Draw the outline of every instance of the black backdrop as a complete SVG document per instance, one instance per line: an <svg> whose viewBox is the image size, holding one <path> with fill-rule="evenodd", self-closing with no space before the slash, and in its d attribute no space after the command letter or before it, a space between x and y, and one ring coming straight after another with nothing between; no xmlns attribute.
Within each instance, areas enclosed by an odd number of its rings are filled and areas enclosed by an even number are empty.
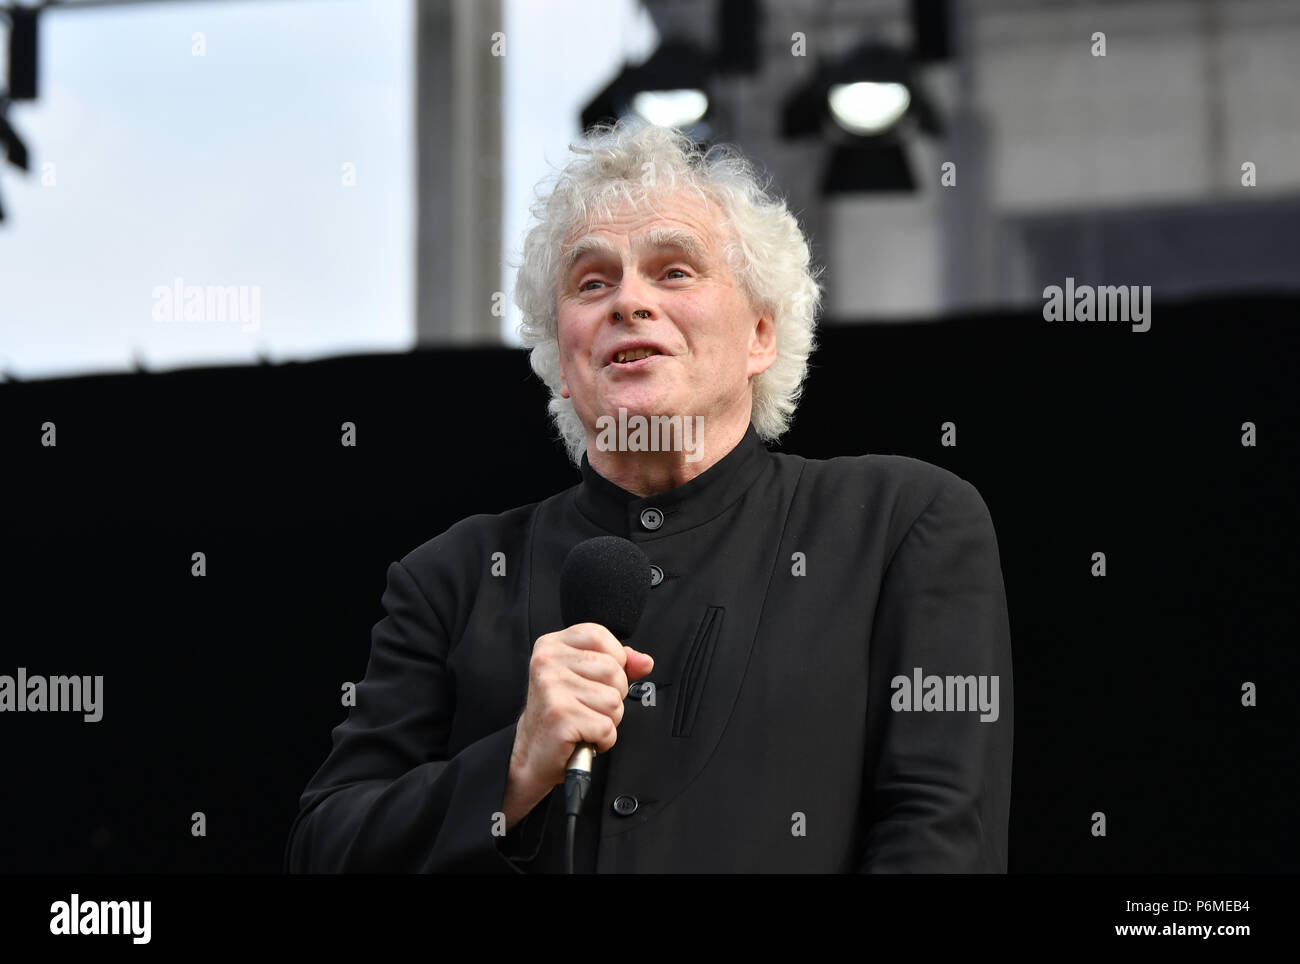
<svg viewBox="0 0 1300 964"><path fill-rule="evenodd" d="M310 363L0 384L0 437L6 505L0 673L104 675L102 721L88 724L76 713L0 713L4 765L0 871L277 871L300 791L328 751L343 682L363 676L388 564L462 517L541 499L577 479L547 423L544 390L520 351L501 349L342 358ZM947 467L976 484L990 508L998 534L1010 608L1016 699L1011 871L1264 871L1300 869L1295 822L1297 735L1297 373L1299 299L1254 297L1155 307L1149 333L1120 323L1045 323L1039 313L823 329L803 404L780 449L811 457L872 452L905 454ZM357 447L340 445L342 422L357 424ZM956 423L957 447L940 445L942 422ZM1242 422L1257 424L1258 445L1242 447ZM1108 575L1091 576L1093 552L1106 552ZM1257 684L1258 706L1242 706L1243 682ZM194 551L206 553L207 576L190 575ZM1093 812L1106 813L1107 836L1091 835ZM56 423L57 446L40 445L45 421ZM190 834L194 811L206 815L206 837Z"/></svg>

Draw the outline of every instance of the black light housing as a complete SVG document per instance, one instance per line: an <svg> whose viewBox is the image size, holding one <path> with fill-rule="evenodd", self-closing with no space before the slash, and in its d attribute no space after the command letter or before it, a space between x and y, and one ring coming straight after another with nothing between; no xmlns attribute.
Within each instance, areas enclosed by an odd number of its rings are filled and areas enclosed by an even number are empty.
<svg viewBox="0 0 1300 964"><path fill-rule="evenodd" d="M7 118L8 101L0 96L0 148L3 148L8 161L25 172L29 169L28 152L24 143L10 124Z"/></svg>
<svg viewBox="0 0 1300 964"><path fill-rule="evenodd" d="M763 20L763 9L758 0L719 0L716 36L717 40L716 70L723 74L753 74L759 70L760 37Z"/></svg>
<svg viewBox="0 0 1300 964"><path fill-rule="evenodd" d="M713 100L710 82L714 76L752 75L760 69L760 38L764 7L759 0L718 0L715 9L715 49L709 50L683 37L668 37L642 65L625 66L621 73L583 108L580 119L584 132L601 123L611 123L632 113L650 122L678 127L696 141L707 145L713 128L709 118ZM647 105L645 95L674 92L675 98L652 98ZM658 118L649 113L663 113Z"/></svg>
<svg viewBox="0 0 1300 964"><path fill-rule="evenodd" d="M638 94L666 91L690 90L699 91L708 99L712 65L710 55L696 44L683 40L674 40L663 43L643 64L627 67L581 111L581 123L585 132L599 123L613 123L619 118L635 112L634 102ZM692 137L703 139L708 137L708 107L696 122L680 125Z"/></svg>
<svg viewBox="0 0 1300 964"><path fill-rule="evenodd" d="M823 173L820 187L823 194L914 192L918 187L903 145L893 134L875 138L861 138L854 142L836 146Z"/></svg>
<svg viewBox="0 0 1300 964"><path fill-rule="evenodd" d="M14 5L5 9L10 23L8 46L8 72L7 95L10 101L36 100L37 94L38 66L38 8Z"/></svg>

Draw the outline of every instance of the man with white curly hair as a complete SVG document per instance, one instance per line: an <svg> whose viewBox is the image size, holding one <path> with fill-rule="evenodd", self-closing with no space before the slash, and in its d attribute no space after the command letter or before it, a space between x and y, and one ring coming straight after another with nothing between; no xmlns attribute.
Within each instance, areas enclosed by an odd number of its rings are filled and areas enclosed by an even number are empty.
<svg viewBox="0 0 1300 964"><path fill-rule="evenodd" d="M902 456L873 455L817 461L767 450L789 426L806 375L820 293L807 242L792 213L760 184L751 164L731 148L695 146L680 130L622 123L593 132L536 205L515 292L534 369L551 390L551 414L582 481L540 503L462 521L390 566L385 619L375 626L370 665L326 761L305 790L285 855L295 871L563 871L565 864L564 772L575 746L590 742L598 751L575 845L575 866L587 872L1006 872L1012 750L1010 627L996 539L987 508L975 487L945 469ZM622 641L598 623L562 624L558 570L572 546L601 534L631 539L651 560L650 595L635 633Z"/></svg>

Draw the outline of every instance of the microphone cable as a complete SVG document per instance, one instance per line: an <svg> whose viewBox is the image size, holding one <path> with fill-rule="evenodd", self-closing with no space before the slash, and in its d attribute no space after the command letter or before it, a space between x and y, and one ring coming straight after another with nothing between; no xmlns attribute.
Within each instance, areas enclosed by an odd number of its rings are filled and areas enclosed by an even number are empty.
<svg viewBox="0 0 1300 964"><path fill-rule="evenodd" d="M566 872L570 875L574 874L574 858L578 816L587 795L591 781L591 775L589 771L574 768L567 770L565 778L566 827L565 841L566 855Z"/></svg>

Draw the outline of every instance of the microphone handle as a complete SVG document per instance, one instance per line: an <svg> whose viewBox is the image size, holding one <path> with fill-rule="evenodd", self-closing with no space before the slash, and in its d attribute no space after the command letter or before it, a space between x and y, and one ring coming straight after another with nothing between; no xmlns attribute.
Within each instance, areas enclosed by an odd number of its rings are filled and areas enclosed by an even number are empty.
<svg viewBox="0 0 1300 964"><path fill-rule="evenodd" d="M590 775L597 747L591 743L578 743L569 759L566 771L578 771Z"/></svg>
<svg viewBox="0 0 1300 964"><path fill-rule="evenodd" d="M591 771L596 749L592 743L578 743L569 760L564 782L565 794L565 811L568 818L568 834L569 872L572 873L573 836L576 828L576 822L591 783Z"/></svg>

